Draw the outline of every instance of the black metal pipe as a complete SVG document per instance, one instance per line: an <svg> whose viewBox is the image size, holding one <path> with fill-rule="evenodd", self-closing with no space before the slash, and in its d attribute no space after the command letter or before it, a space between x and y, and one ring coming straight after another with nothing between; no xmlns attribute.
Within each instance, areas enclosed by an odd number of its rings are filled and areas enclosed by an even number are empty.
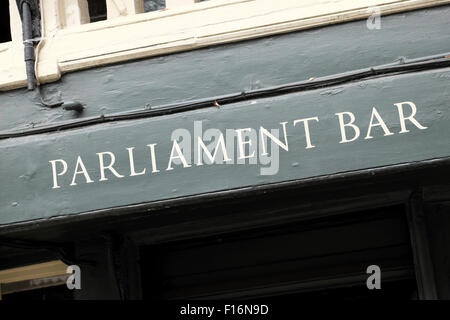
<svg viewBox="0 0 450 320"><path fill-rule="evenodd" d="M36 86L35 69L35 55L33 39L32 22L32 18L30 5L26 0L21 3L22 7L22 22L23 32L24 54L26 67L27 83L28 90L34 90Z"/></svg>

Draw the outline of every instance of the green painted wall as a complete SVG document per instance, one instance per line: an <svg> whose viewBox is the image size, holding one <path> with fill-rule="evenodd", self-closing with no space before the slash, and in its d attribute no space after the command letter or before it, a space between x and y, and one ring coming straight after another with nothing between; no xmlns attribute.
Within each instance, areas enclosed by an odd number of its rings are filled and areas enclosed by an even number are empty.
<svg viewBox="0 0 450 320"><path fill-rule="evenodd" d="M0 200L0 224L78 213L92 210L178 197L247 186L257 185L356 170L445 157L450 157L450 68L431 71L386 77L352 83L336 87L249 101L166 116L98 125L55 133L12 139L0 140L0 175L1 179ZM289 151L279 150L279 172L273 175L261 175L261 165L216 164L184 168L178 164L172 171L165 171L172 146L171 137L174 130L184 128L193 134L195 121L203 121L203 132L214 127L224 132L228 129L254 128L281 129L279 123L286 121L289 144ZM334 113L352 111L361 130L362 138L350 143L340 144L339 121ZM400 127L397 108L392 104L410 100L417 105L418 111L415 119L428 129L420 130L407 121L408 133L398 134ZM157 143L157 162L160 173L130 177L127 147L135 147L136 172L145 167L151 171L148 144ZM108 181L99 182L99 164L96 152L112 151L117 157L115 169L126 177L119 179L107 172ZM372 106L376 108L394 135L385 137L379 127L373 129L373 140L363 140L370 120ZM59 179L60 189L52 189L52 172L49 160L64 159L68 164L68 173ZM94 183L86 184L81 175L77 178L78 185L69 187L77 156L81 156ZM316 116L320 122L310 124L312 142L317 148L305 149L305 135L302 125L292 126L294 119ZM130 95L143 95L144 91L140 87L126 92ZM106 92L99 86L99 92Z"/></svg>
<svg viewBox="0 0 450 320"><path fill-rule="evenodd" d="M78 100L88 105L82 116L60 109L49 110L38 105L39 99L37 93L18 90L0 94L0 131L28 128L93 116L142 109L148 104L155 108L167 104L267 87L379 65L398 62L399 58L411 59L450 52L450 34L448 30L450 6L429 9L383 17L381 30L368 30L364 20L294 33L182 53L66 74L59 82L43 86L42 91L45 100L49 102L63 100Z"/></svg>

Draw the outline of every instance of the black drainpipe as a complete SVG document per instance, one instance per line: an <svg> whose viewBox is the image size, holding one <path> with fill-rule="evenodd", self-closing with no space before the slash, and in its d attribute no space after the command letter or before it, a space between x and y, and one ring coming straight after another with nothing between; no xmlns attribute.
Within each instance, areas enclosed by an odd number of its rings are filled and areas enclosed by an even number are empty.
<svg viewBox="0 0 450 320"><path fill-rule="evenodd" d="M38 42L41 35L40 30L40 13L38 0L16 0L17 5L21 16L23 33L24 53L26 68L28 90L34 90L36 86L35 65L35 57L34 46L35 42Z"/></svg>

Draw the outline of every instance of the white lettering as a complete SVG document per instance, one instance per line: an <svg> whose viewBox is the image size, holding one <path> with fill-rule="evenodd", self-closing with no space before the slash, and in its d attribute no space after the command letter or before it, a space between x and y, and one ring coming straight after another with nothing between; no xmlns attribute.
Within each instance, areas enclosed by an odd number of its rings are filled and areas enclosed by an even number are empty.
<svg viewBox="0 0 450 320"><path fill-rule="evenodd" d="M309 121L314 120L317 122L319 122L319 121L318 117L311 117L313 118L298 119L293 122L293 123L295 127L297 123L302 122L304 125L305 134L306 142L306 149L308 149L315 148L315 147L311 142L309 126Z"/></svg>
<svg viewBox="0 0 450 320"><path fill-rule="evenodd" d="M48 161L50 162L52 167L53 181L53 189L60 188L59 184L58 186L57 176L61 176L65 174L67 171L67 162L62 159L59 159L55 160ZM59 173L57 173L56 168L56 162L58 162L62 164L63 166L63 170Z"/></svg>
<svg viewBox="0 0 450 320"><path fill-rule="evenodd" d="M421 130L424 130L428 128L423 126L413 117L416 115L417 109L416 105L414 103L410 102L404 102L400 103L394 104L398 109L399 116L401 128L401 131L398 133L406 133L410 131L406 129L406 125L405 121L408 120ZM412 111L410 115L406 118L403 111L403 105L405 104L410 106Z"/></svg>
<svg viewBox="0 0 450 320"><path fill-rule="evenodd" d="M346 143L354 141L359 138L360 132L359 128L355 125L354 126L355 117L353 113L349 112L342 112L340 113L336 113L339 119L341 135L341 139L340 143ZM345 127L349 127L353 128L354 132L354 137L351 139L347 139ZM346 115L350 118L350 122L346 123L344 121L344 115Z"/></svg>
<svg viewBox="0 0 450 320"><path fill-rule="evenodd" d="M74 173L72 181L70 185L70 186L74 186L78 184L75 182L77 175L82 173L84 176L86 180L86 183L93 183L94 181L90 178L83 162L80 156L78 156L77 162L76 164ZM78 171L78 167L82 168L81 169L81 171Z"/></svg>
<svg viewBox="0 0 450 320"><path fill-rule="evenodd" d="M198 146L199 146L197 150L198 151L197 158L197 166L199 166L203 165L202 160L202 155L201 157L202 149L204 153L208 158L211 163L214 163L214 159L216 158L219 148L219 146L221 147L223 155L223 161L227 162L233 160L228 157L225 145L223 134L220 134L220 135L217 142L215 150L213 156L209 151L205 144L200 136L198 138Z"/></svg>
<svg viewBox="0 0 450 320"><path fill-rule="evenodd" d="M266 136L272 140L272 142L273 142L282 148L286 151L289 151L288 147L288 143L286 130L286 126L287 122L283 122L279 124L281 124L283 128L284 138L284 144L276 137L269 132L268 130L261 126L260 129L260 135L262 143L261 142L262 151L261 155L263 156L268 155L265 141L264 136Z"/></svg>
<svg viewBox="0 0 450 320"><path fill-rule="evenodd" d="M173 170L172 165L172 161L176 159L179 159L182 163L184 168L189 167L191 166L187 163L187 162L176 140L173 140L173 144L169 161L168 166L166 170L167 171ZM174 149L177 153L177 156L174 156Z"/></svg>
<svg viewBox="0 0 450 320"><path fill-rule="evenodd" d="M388 128L376 109L375 106L372 110L372 112L369 126L367 134L365 138L366 139L372 139L371 132L372 127L381 126L384 132L384 136L387 136L395 134L391 132L390 132ZM378 119L377 120L377 123L373 123L374 118Z"/></svg>
<svg viewBox="0 0 450 320"><path fill-rule="evenodd" d="M118 178L123 178L124 176L119 174L113 167L113 166L115 162L115 155L111 152L100 152L102 153L97 153L97 154L99 158L99 162L101 178L99 181L104 181L108 180L105 176L105 170L107 169L112 173ZM111 159L109 164L106 167L104 164L104 155L108 155Z"/></svg>
<svg viewBox="0 0 450 320"><path fill-rule="evenodd" d="M245 140L244 142L242 135L243 132L252 132L252 129L250 128L247 128L243 129L239 129L235 130L237 134L237 139L239 150L240 157L239 158L240 160L245 159L251 158L255 157L255 151L250 155L246 156L245 153L244 146L247 145L250 147L251 147L252 143L251 139L249 140Z"/></svg>
<svg viewBox="0 0 450 320"><path fill-rule="evenodd" d="M132 147L131 148L127 148L129 154L130 170L130 176L135 176L144 175L146 172L146 168L145 168L141 171L142 172L136 173L135 168L133 150L136 148Z"/></svg>

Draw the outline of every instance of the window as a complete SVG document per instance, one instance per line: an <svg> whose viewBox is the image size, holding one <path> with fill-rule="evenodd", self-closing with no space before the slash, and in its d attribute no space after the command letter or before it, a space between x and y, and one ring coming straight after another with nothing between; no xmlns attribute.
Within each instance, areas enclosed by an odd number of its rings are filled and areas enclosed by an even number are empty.
<svg viewBox="0 0 450 320"><path fill-rule="evenodd" d="M106 20L113 20L118 17L131 16L143 13L165 10L166 9L177 9L181 7L188 7L197 3L208 1L209 2L215 2L207 0L68 0L60 2L58 11L60 16L61 25L60 26L64 28ZM50 8L50 5L46 4L43 9ZM233 0L239 2L245 0Z"/></svg>
<svg viewBox="0 0 450 320"><path fill-rule="evenodd" d="M0 43L7 42L11 41L10 22L9 9L9 1L0 1Z"/></svg>
<svg viewBox="0 0 450 320"><path fill-rule="evenodd" d="M88 0L88 6L89 12L90 22L95 22L108 19L107 18L107 11L106 0Z"/></svg>
<svg viewBox="0 0 450 320"><path fill-rule="evenodd" d="M161 10L165 8L166 8L166 1L164 0L144 0L144 12L147 12Z"/></svg>

